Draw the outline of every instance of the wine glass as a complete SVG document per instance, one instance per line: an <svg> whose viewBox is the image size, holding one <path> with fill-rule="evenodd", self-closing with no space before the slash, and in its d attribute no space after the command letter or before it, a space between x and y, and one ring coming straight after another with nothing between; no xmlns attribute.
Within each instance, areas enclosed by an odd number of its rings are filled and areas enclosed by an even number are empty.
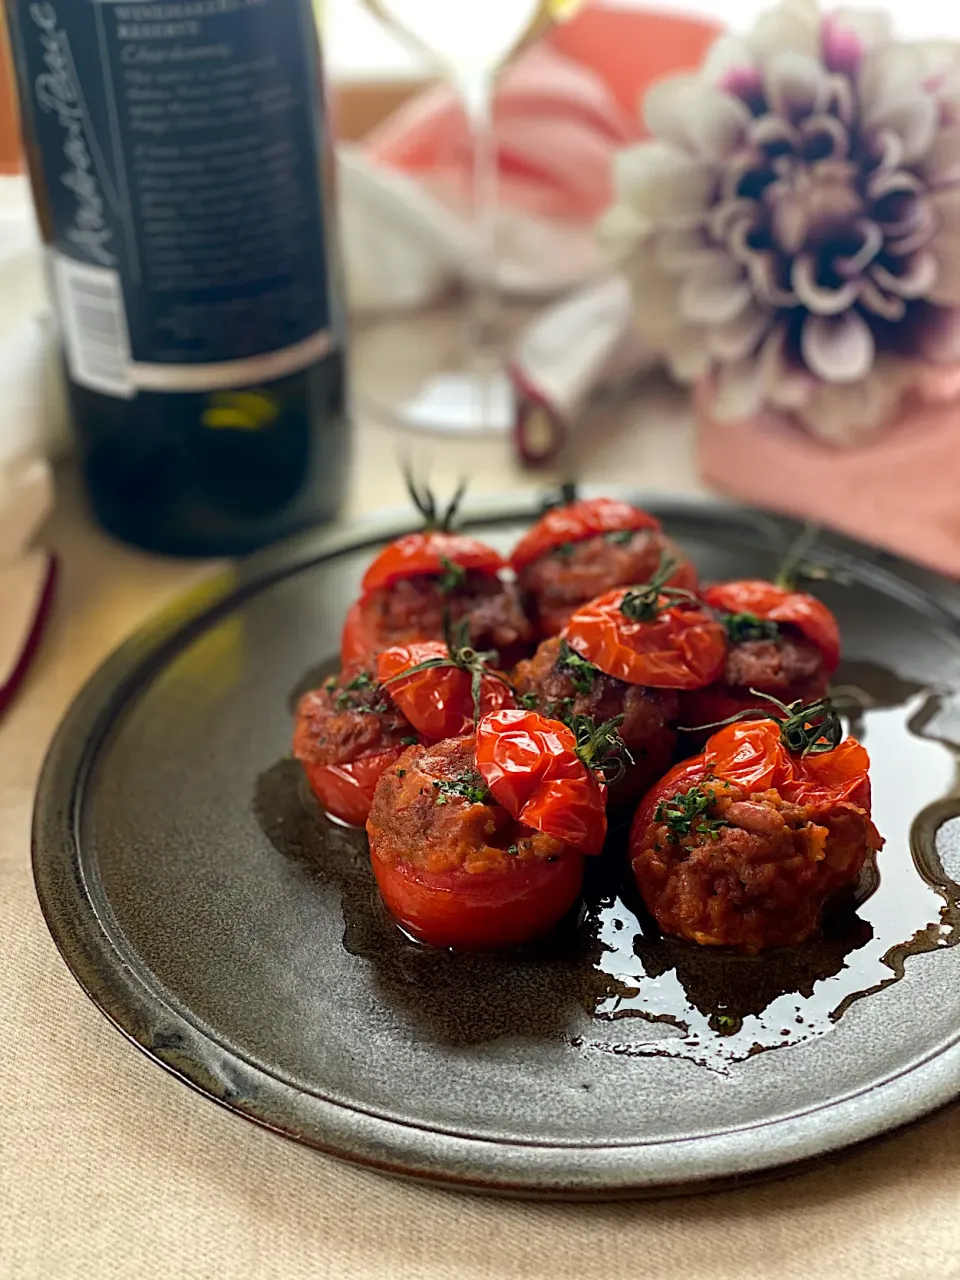
<svg viewBox="0 0 960 1280"><path fill-rule="evenodd" d="M477 435L506 433L514 423L514 392L504 364L501 327L502 317L496 279L496 238L498 195L498 155L493 123L493 103L496 80L504 65L552 24L571 17L586 0L362 0L366 7L433 62L440 64L461 98L471 130L473 145L473 169L467 322L446 353L442 366L430 373L412 393L402 395L388 407L391 421L403 427L440 434Z"/></svg>

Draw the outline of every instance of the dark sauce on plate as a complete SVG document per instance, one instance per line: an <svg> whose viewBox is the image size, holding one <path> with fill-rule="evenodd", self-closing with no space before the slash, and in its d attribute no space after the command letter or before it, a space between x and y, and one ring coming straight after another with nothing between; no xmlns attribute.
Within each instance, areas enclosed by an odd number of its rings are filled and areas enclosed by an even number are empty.
<svg viewBox="0 0 960 1280"><path fill-rule="evenodd" d="M871 665L847 663L836 683L858 691L859 707L849 716L850 728L870 751L874 821L887 842L876 868L868 867L856 893L831 909L819 937L803 946L749 957L662 937L643 909L626 869L626 829L614 833L602 858L589 860L583 905L545 941L512 955L459 954L422 947L403 934L382 907L368 863L365 835L327 821L310 794L296 760L285 760L259 778L255 806L260 826L279 852L308 864L318 879L340 887L347 951L371 963L382 998L424 1034L443 1044L481 1044L502 1036L562 1038L587 1053L685 1058L721 1072L759 1052L794 1045L825 1033L856 1000L898 981L910 956L960 942L960 700ZM330 669L316 669L298 684L296 695L316 686Z"/></svg>

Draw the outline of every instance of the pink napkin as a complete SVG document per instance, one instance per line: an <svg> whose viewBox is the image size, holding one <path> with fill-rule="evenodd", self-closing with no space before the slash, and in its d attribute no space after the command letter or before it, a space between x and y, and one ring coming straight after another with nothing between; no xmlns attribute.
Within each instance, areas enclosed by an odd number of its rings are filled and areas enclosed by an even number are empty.
<svg viewBox="0 0 960 1280"><path fill-rule="evenodd" d="M813 521L908 558L950 576L960 577L960 447L960 405L936 402L951 389L929 389L927 402L916 401L897 426L856 448L838 449L818 442L774 413L735 423L717 423L708 412L709 390L701 386L697 393L699 432L699 460L703 478L713 487L740 500Z"/></svg>

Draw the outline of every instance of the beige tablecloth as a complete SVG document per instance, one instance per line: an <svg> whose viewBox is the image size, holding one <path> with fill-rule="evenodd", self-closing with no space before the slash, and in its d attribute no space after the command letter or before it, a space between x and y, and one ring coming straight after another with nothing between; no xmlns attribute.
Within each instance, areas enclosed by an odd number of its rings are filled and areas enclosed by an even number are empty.
<svg viewBox="0 0 960 1280"><path fill-rule="evenodd" d="M0 1278L210 1277L411 1280L591 1277L772 1278L916 1278L960 1276L957 1224L960 1207L960 1109L940 1114L907 1132L797 1178L712 1196L617 1206L553 1206L469 1198L394 1182L298 1148L216 1108L155 1067L116 1033L81 994L46 933L33 891L29 865L29 821L34 787L48 739L78 686L114 645L151 612L210 569L144 557L109 542L89 528L68 475L51 533L65 570L51 633L25 690L0 730ZM675 394L657 386L581 449L584 478L693 489L689 413ZM464 471L480 493L524 484L499 445L415 446L416 456L431 455L440 484ZM387 464L397 439L367 424L362 427L350 511L402 505L401 484Z"/></svg>

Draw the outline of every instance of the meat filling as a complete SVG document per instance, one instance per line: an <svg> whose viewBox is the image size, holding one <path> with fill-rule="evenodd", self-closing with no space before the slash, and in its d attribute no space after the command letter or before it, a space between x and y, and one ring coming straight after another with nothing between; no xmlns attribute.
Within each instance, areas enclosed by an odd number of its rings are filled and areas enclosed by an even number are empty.
<svg viewBox="0 0 960 1280"><path fill-rule="evenodd" d="M748 953L801 943L816 932L826 903L843 889L855 887L866 860L882 843L866 811L847 801L823 807L787 803L776 790L750 795L733 786L709 781L673 801L661 803L647 832L635 832L632 854L634 872L645 903L663 931L701 944L733 947Z"/></svg>

